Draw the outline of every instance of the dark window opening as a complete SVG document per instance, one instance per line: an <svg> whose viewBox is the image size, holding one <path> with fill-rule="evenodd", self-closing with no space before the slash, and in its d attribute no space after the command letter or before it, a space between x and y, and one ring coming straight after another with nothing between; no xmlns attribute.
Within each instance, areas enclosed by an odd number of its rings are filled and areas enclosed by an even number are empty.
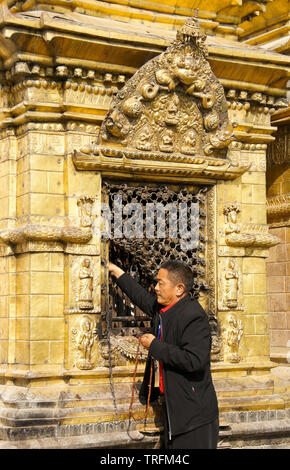
<svg viewBox="0 0 290 470"><path fill-rule="evenodd" d="M194 284L191 294L194 298L199 298L200 292L209 290L206 283L206 262L205 258L206 244L205 228L206 224L206 200L207 186L181 187L162 185L129 185L125 183L119 184L112 182L105 182L103 187L104 198L109 205L112 215L110 227L109 256L110 261L116 264L133 277L146 289L154 295L155 278L159 267L163 262L169 259L175 259L182 260L190 266L194 274ZM109 278L109 289L110 327L113 334L132 334L149 331L151 326L151 319L132 303L111 278ZM172 202L177 209L177 219L180 218L179 208L181 203L186 207L187 224L184 228L190 232L193 219L191 219L191 203L194 203L198 225L198 241L195 247L186 249L181 240L178 223L175 214L171 213L171 224L176 223L177 232L175 237L171 237L169 230L170 224L168 211L161 208ZM114 237L115 230L122 231L127 221L132 222L132 213L126 214L125 205L136 202L140 211L139 216L131 226L138 235L128 239L124 234L118 238ZM150 203L155 204L154 225L154 237L148 237L146 230L146 211ZM164 213L165 229L164 236L156 238L156 222L159 213L160 218ZM115 218L113 213L115 197L121 195L122 209L122 214Z"/></svg>

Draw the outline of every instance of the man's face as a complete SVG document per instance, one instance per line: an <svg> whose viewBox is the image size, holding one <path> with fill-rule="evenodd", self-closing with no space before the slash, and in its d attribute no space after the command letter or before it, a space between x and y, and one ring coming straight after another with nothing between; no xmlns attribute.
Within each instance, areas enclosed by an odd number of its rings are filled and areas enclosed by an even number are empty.
<svg viewBox="0 0 290 470"><path fill-rule="evenodd" d="M174 302L178 301L182 297L184 296L184 285L181 283L175 284L169 279L168 274L168 270L161 268L158 272L156 279L155 291L157 295L157 301L162 305L167 306Z"/></svg>

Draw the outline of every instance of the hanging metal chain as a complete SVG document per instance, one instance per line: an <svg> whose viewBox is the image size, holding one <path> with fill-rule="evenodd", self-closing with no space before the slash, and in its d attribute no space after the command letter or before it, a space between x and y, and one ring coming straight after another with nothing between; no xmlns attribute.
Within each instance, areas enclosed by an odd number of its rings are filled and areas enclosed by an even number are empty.
<svg viewBox="0 0 290 470"><path fill-rule="evenodd" d="M136 421L146 420L148 415L150 402L152 384L153 372L153 362L151 358L150 370L149 389L147 400L146 408L144 416L140 418L136 418L133 413L133 405L134 399L135 385L137 369L139 358L140 345L141 337L138 338L138 343L136 356L135 361L135 367L134 371L132 387L131 398L129 409L129 416L133 418L135 422Z"/></svg>
<svg viewBox="0 0 290 470"><path fill-rule="evenodd" d="M107 333L108 355L109 370L110 382L110 388L113 400L114 410L114 421L119 422L118 412L117 408L117 404L113 380L112 360L111 345L110 337L111 331L111 313L109 307L109 297L108 274L108 263L106 253L106 245L104 240L103 247L103 261L104 265L105 287L105 307L106 321Z"/></svg>
<svg viewBox="0 0 290 470"><path fill-rule="evenodd" d="M111 329L111 312L109 306L109 297L108 274L108 263L106 255L106 246L104 241L103 246L103 259L105 282L105 308L106 322L107 334L108 356L109 369L110 385L111 394L113 399L114 409L114 421L119 423L119 419L115 392L113 378L112 362L111 343L110 339ZM131 417L136 421L140 421L144 419L146 423L146 421L149 410L150 399L153 374L153 361L151 361L150 377L149 384L149 390L145 414L143 418L135 418L132 410L134 399L134 395L136 376L138 363L139 359L140 349L140 339L139 337L135 361L135 367L132 386L131 400L129 408L129 423L127 433L131 440L136 441L141 441L145 438L145 434L140 438L136 438L130 434L130 429Z"/></svg>

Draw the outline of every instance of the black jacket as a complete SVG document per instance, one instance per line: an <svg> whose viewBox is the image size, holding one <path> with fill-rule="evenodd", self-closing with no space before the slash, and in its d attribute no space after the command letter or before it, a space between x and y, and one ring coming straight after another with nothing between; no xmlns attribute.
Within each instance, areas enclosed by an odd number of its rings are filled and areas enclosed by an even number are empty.
<svg viewBox="0 0 290 470"><path fill-rule="evenodd" d="M200 426L211 422L218 418L218 408L217 399L212 380L210 368L211 335L207 315L197 300L193 300L190 295L185 296L164 313L160 314L161 307L154 296L150 294L126 273L117 278L117 284L139 308L147 314L153 317L153 333L156 337L160 320L162 327L162 341L155 339L151 343L140 393L140 400L144 405L147 399L151 357L163 363L164 388L169 427L169 437L187 432ZM159 389L153 388L152 399L157 399Z"/></svg>

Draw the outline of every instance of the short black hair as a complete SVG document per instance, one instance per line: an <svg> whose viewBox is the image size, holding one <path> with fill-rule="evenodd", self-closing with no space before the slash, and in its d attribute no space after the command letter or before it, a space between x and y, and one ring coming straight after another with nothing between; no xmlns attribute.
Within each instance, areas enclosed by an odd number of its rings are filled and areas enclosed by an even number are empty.
<svg viewBox="0 0 290 470"><path fill-rule="evenodd" d="M159 269L166 269L168 272L168 276L172 282L176 284L180 283L184 284L186 293L189 293L193 287L194 279L193 273L190 267L182 261L178 260L169 260L162 263Z"/></svg>

